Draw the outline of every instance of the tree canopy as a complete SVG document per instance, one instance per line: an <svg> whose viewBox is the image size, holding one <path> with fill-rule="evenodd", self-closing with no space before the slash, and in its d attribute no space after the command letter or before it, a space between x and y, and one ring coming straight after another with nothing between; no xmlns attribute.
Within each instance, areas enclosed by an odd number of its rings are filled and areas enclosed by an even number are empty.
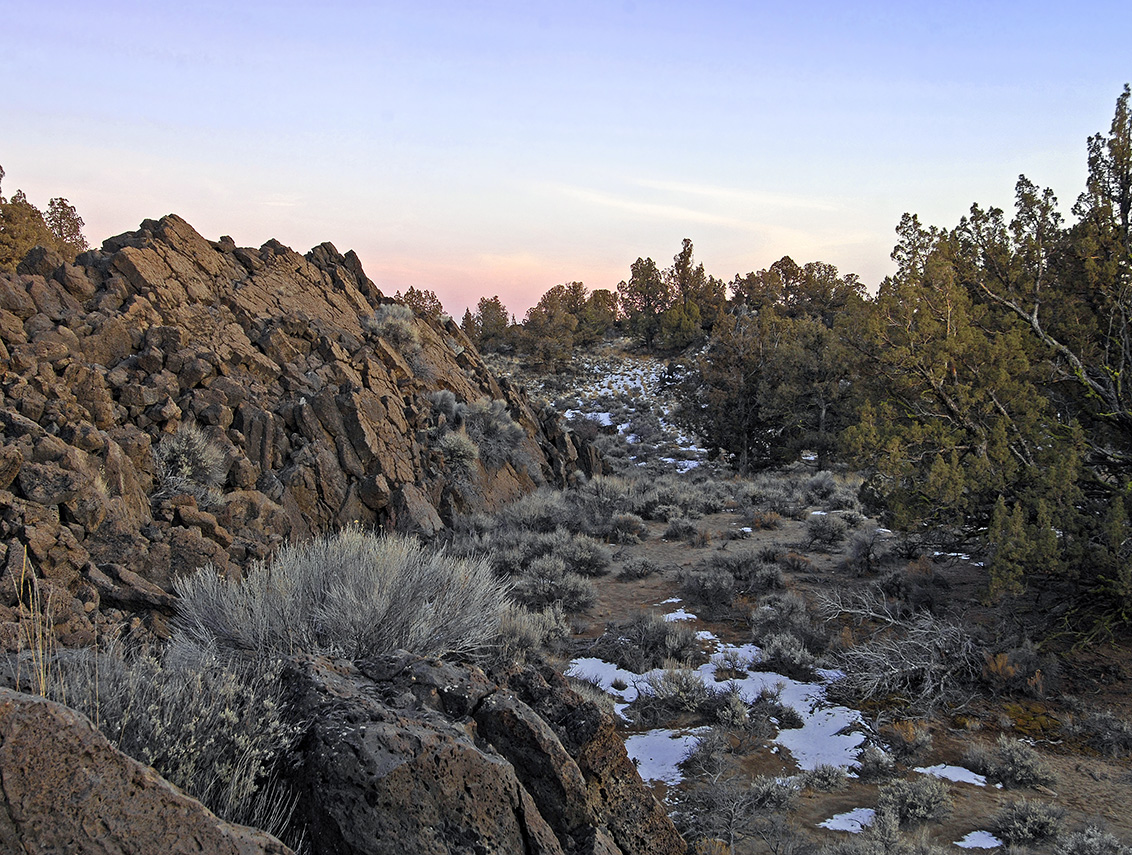
<svg viewBox="0 0 1132 855"><path fill-rule="evenodd" d="M30 202L22 190L17 190L10 200L0 194L0 270L14 272L19 263L33 247L42 245L58 251L66 261L73 261L78 254L89 247L82 233L83 220L67 199L60 197L49 199L46 215ZM0 191L5 173L0 166Z"/></svg>

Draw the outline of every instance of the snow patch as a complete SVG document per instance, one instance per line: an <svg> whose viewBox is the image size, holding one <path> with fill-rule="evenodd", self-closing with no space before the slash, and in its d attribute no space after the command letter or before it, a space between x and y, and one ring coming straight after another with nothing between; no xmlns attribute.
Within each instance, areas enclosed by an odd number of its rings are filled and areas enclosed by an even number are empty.
<svg viewBox="0 0 1132 855"><path fill-rule="evenodd" d="M836 831L844 831L852 833L859 833L873 822L875 815L875 810L870 808L857 808L848 812L836 815L818 824L820 827Z"/></svg>
<svg viewBox="0 0 1132 855"><path fill-rule="evenodd" d="M976 773L963 767L944 764L939 764L929 767L916 767L913 771L954 782L971 784L975 786L985 787L987 782L985 776Z"/></svg>
<svg viewBox="0 0 1132 855"><path fill-rule="evenodd" d="M627 753L637 766L641 778L647 781L660 781L672 786L684 780L679 765L710 728L701 727L690 730L676 731L665 729L658 729L626 737L625 742Z"/></svg>
<svg viewBox="0 0 1132 855"><path fill-rule="evenodd" d="M970 833L960 840L953 842L955 846L966 849L990 849L1002 846L1003 842L988 831L978 830Z"/></svg>

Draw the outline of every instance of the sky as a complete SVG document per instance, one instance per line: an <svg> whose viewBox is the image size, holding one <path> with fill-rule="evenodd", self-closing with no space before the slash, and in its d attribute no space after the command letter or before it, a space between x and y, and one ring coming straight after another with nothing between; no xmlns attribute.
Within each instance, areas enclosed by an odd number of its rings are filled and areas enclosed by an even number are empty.
<svg viewBox="0 0 1132 855"><path fill-rule="evenodd" d="M495 294L520 318L554 284L582 280L590 289L615 288L638 256L667 267L687 236L708 273L724 279L767 267L780 257L831 263L873 289L894 267L889 257L901 213L916 212L925 223L954 227L973 202L1010 209L1019 173L1056 191L1066 214L1084 184L1086 137L1109 128L1116 99L1132 75L1132 2L726 2L418 1L406 2L220 2L0 0L0 156L6 197L21 188L40 207L60 195L76 206L94 246L148 219L177 212L210 240L227 234L246 247L275 238L302 253L325 240L357 252L369 277L387 294L413 286L435 291L451 314Z"/></svg>

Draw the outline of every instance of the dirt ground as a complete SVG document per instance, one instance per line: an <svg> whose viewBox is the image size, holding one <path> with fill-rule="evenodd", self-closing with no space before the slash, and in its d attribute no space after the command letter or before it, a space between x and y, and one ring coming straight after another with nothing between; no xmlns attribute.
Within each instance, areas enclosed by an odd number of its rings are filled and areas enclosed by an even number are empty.
<svg viewBox="0 0 1132 855"><path fill-rule="evenodd" d="M914 765L962 764L964 753L974 744L993 745L999 734L1030 739L1057 777L1049 790L1009 790L958 783L950 784L954 808L946 822L928 824L924 830L935 844L946 846L975 830L989 830L991 817L1005 804L1021 797L1054 803L1065 809L1068 829L1099 818L1119 839L1132 843L1132 760L1107 758L1060 735L1057 725L1070 713L1063 696L1070 693L1099 708L1108 708L1125 720L1132 718L1128 686L1131 647L1127 643L1069 657L1058 692L1037 702L978 697L961 710L942 711L924 722L932 734L932 749ZM650 535L643 543L614 548L612 573L596 580L597 600L588 613L576 618L572 655L583 656L587 646L605 630L606 625L640 609L655 608L670 597L681 597L681 577L719 550L776 546L802 550L804 537L803 523L785 519L776 531L754 531L741 540L728 539L727 532L737 532L748 523L737 513L725 512L698 519L697 525L711 534L711 542L701 546L664 540L665 523L649 523ZM854 808L876 806L877 786L852 779L848 788L836 793L805 793L791 816L815 843L831 842L847 834L818 828L818 822ZM813 565L801 573L786 573L788 587L812 601L833 586L846 589L871 582L846 571L841 553L825 554L804 550ZM976 622L991 620L991 612L979 604L980 568L965 560L941 559L934 568L949 581L948 595L964 605L965 618ZM747 617L752 603L738 602L730 615L720 620L695 620L695 628L709 630L728 643L751 641ZM790 774L795 771L788 752L756 751L744 761L752 774ZM643 580L621 581L616 578L621 563L642 556L656 562L662 571ZM763 845L747 842L750 852L771 851ZM1034 721L1046 724L1046 730L1034 733ZM664 785L655 786L658 799L666 796Z"/></svg>

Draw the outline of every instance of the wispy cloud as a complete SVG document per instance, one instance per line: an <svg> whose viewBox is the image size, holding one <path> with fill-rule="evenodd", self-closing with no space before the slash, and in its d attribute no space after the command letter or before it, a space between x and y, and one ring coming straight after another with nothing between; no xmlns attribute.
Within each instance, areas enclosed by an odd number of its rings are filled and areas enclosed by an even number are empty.
<svg viewBox="0 0 1132 855"><path fill-rule="evenodd" d="M728 215L700 210L677 204L650 202L582 187L558 185L554 188L562 194L586 203L595 204L653 218L683 222L712 224L750 232L760 231L764 228L763 224Z"/></svg>
<svg viewBox="0 0 1132 855"><path fill-rule="evenodd" d="M836 211L842 209L840 205L826 199L787 194L767 193L710 185L650 179L637 179L634 184L641 187L671 193L704 197L721 201L757 206L761 208L784 208L829 211Z"/></svg>
<svg viewBox="0 0 1132 855"><path fill-rule="evenodd" d="M261 204L267 207L290 208L296 207L302 204L302 197L291 195L277 194L271 194L261 199Z"/></svg>

